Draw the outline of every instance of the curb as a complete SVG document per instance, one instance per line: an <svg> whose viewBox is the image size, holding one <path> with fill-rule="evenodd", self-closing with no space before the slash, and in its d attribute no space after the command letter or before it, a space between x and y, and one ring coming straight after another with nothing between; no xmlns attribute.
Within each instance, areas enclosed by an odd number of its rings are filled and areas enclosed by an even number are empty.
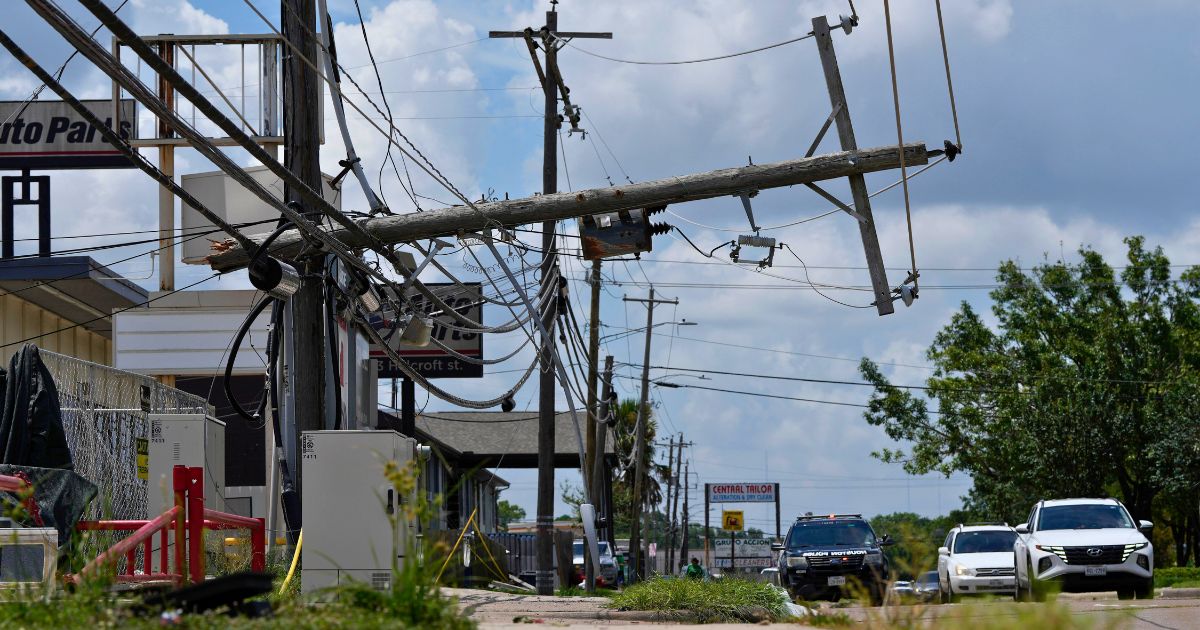
<svg viewBox="0 0 1200 630"><path fill-rule="evenodd" d="M1156 597L1164 599L1187 599L1200 598L1200 588L1168 588L1157 589Z"/></svg>

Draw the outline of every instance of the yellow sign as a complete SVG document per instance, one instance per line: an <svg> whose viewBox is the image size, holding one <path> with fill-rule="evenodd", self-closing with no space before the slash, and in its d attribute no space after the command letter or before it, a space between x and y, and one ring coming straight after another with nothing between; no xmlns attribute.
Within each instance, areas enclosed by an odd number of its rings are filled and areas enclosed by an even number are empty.
<svg viewBox="0 0 1200 630"><path fill-rule="evenodd" d="M743 531L744 527L744 512L740 510L735 511L725 510L722 513L722 529L729 531Z"/></svg>
<svg viewBox="0 0 1200 630"><path fill-rule="evenodd" d="M144 480L148 480L148 440L143 438L139 438L135 440L136 453L137 478Z"/></svg>

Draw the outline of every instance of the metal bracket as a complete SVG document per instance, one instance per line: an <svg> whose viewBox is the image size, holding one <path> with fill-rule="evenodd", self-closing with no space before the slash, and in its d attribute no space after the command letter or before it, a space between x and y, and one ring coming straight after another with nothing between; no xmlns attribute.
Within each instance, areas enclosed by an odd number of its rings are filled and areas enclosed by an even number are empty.
<svg viewBox="0 0 1200 630"><path fill-rule="evenodd" d="M758 194L758 190L752 190L737 194L741 201L750 224L752 230L757 233L761 229L756 223L754 218L750 199Z"/></svg>
<svg viewBox="0 0 1200 630"><path fill-rule="evenodd" d="M843 107L843 103L838 103L832 110L830 114L822 126L806 153L805 157L812 157L832 124Z"/></svg>
<svg viewBox="0 0 1200 630"><path fill-rule="evenodd" d="M859 221L860 223L867 224L868 220L862 215L846 204L841 201L831 194L813 183L805 183L806 186L845 212Z"/></svg>

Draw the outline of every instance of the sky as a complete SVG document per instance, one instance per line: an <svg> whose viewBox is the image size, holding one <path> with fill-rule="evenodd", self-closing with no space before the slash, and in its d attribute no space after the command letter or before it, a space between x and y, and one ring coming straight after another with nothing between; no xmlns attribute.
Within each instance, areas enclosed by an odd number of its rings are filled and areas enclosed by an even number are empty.
<svg viewBox="0 0 1200 630"><path fill-rule="evenodd" d="M652 349L653 378L692 385L855 404L866 402L870 388L712 375L707 382L680 375L683 368L854 381L860 357L877 360L896 383L919 384L931 373L924 353L934 335L964 300L984 312L999 261L1076 260L1079 247L1093 247L1120 265L1123 237L1141 233L1179 264L1195 263L1200 227L1191 185L1197 171L1190 147L1200 129L1194 106L1200 81L1200 4L1183 0L947 0L943 9L964 154L910 179L911 230L923 290L914 305L882 318L869 308L848 308L810 290L799 257L813 282L858 287L869 284L855 220L841 213L763 233L789 245L765 274L729 262L726 249L706 259L675 234L658 237L641 261L604 264L603 335L644 325L645 308L620 299L645 296L649 284L680 304L657 309L655 321L697 321L696 327L657 327ZM830 110L813 40L725 60L683 65L636 65L596 57L657 61L705 58L764 46L806 34L814 16L850 13L846 1L648 0L589 2L566 0L558 4L560 30L612 31L613 40L575 40L560 52L559 64L589 135L561 135L559 187L565 191L801 157ZM528 53L519 40L488 40L487 31L541 27L548 2L454 2L361 0L366 29L396 126L467 196L527 196L541 190L542 102ZM704 482L780 481L784 519L805 511L940 514L958 506L971 481L963 475L914 477L872 458L870 452L895 445L851 407L652 386L660 435L685 434L695 506ZM934 148L955 138L933 0L891 2L903 135ZM59 243L100 244L124 239L95 234L156 228L155 185L137 170L53 173L55 236L91 236ZM897 136L882 1L859 0L860 27L834 40L860 147L894 146ZM120 12L141 33L268 32L244 1L132 0ZM706 251L749 230L740 200L730 197L673 206L661 216ZM911 263L903 194L898 186L872 200L890 284L899 285ZM329 0L339 58L366 91L378 92L353 1ZM356 149L395 212L414 210L390 163L379 176L388 141L352 110L350 126ZM55 69L70 52L68 45L21 3L12 3L3 28L44 65ZM769 228L826 213L831 206L806 189L765 190L752 200L756 220ZM527 348L480 380L440 380L439 385L466 397L490 398L509 387L532 356ZM84 59L75 59L65 73L66 85L82 97L105 98L112 88ZM0 99L24 99L37 83L6 54L0 54ZM513 484L504 497L534 514L536 471L501 468L497 472ZM199 57L219 84L239 90L239 56L230 48ZM454 198L407 162L422 209L442 208ZM583 262L569 257L562 261L580 317L587 312ZM333 120L328 120L321 165L332 174L345 154ZM641 363L641 334L604 344L618 363ZM153 289L157 270L144 255L114 267ZM447 266L463 280L485 281L463 251L446 257ZM621 397L638 396L637 367L622 365L616 383ZM177 173L214 170L201 156L187 149L177 156ZM484 341L490 356L504 355L525 337L518 333ZM860 290L829 290L828 297L859 307L871 300ZM750 526L773 525L770 507L747 505ZM178 265L178 286L205 278L207 268ZM200 285L209 289L246 287L245 276L234 274ZM361 190L347 184L342 208L365 209ZM101 262L120 260L145 250L145 246L96 253ZM536 389L528 384L516 397L518 409L536 409ZM872 192L898 181L897 171L867 176ZM97 23L76 3L61 4L88 29ZM270 21L279 22L278 3L254 0ZM488 323L502 323L507 313L488 309ZM826 188L849 201L843 180ZM577 483L579 474L563 469L558 479ZM433 398L427 411L454 409ZM832 133L820 151L837 150ZM349 96L374 116L361 95Z"/></svg>

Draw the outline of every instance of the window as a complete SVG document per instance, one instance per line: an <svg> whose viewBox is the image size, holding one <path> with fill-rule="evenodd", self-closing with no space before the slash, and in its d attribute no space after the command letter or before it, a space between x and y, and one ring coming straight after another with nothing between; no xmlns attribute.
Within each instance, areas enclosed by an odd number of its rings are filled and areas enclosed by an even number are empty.
<svg viewBox="0 0 1200 630"><path fill-rule="evenodd" d="M867 523L860 521L827 521L823 522L800 522L795 524L789 534L788 541L788 547L837 546L872 546L876 544L875 535Z"/></svg>
<svg viewBox="0 0 1200 630"><path fill-rule="evenodd" d="M954 542L953 553L980 553L1011 552L1016 538L1015 532L999 530L986 530L984 531L965 531L958 534Z"/></svg>
<svg viewBox="0 0 1200 630"><path fill-rule="evenodd" d="M1120 528L1135 528L1132 520L1122 506L1115 504L1080 504L1044 507L1039 515L1038 530L1093 529Z"/></svg>

